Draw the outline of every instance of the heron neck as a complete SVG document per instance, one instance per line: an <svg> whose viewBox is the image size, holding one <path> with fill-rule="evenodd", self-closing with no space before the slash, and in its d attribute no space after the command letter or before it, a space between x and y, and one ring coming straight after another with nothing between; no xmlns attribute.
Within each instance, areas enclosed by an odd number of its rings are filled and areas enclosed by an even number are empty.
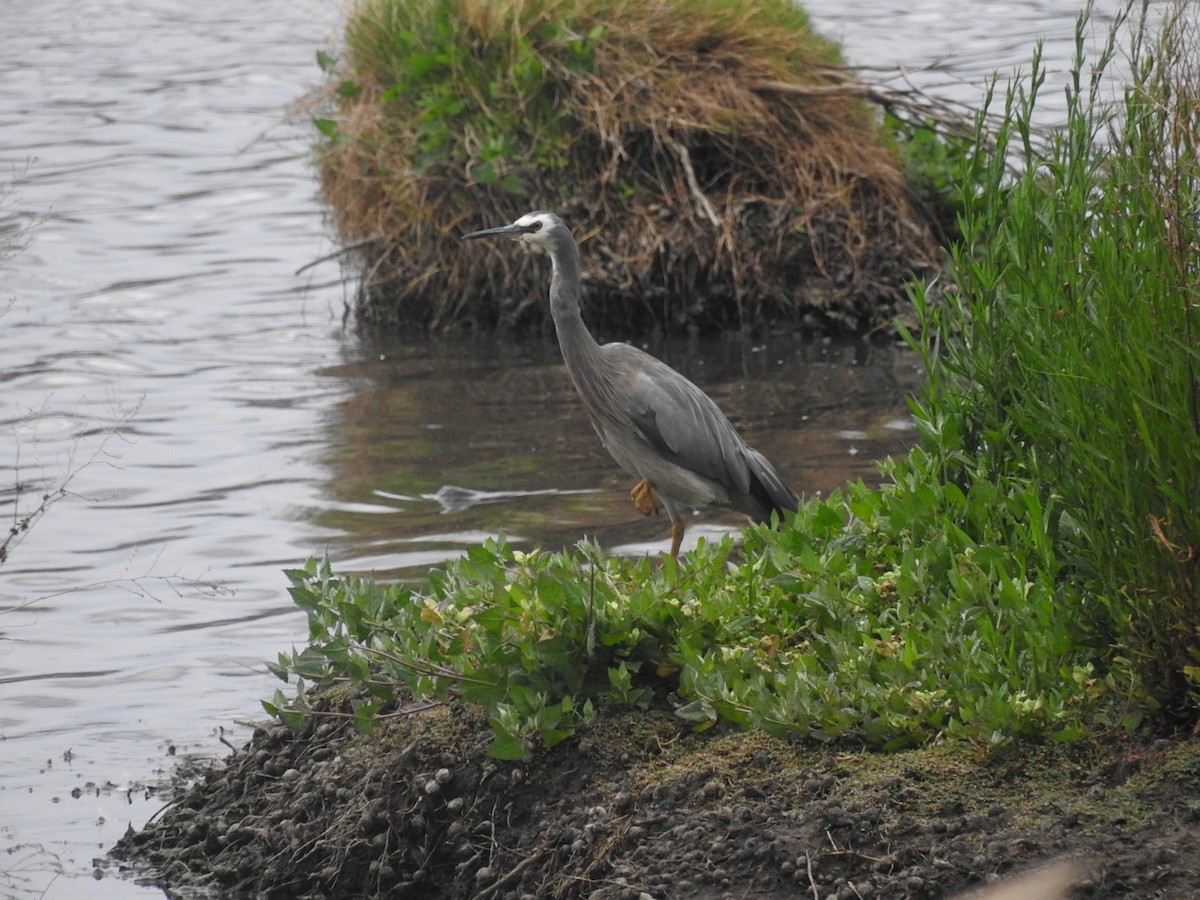
<svg viewBox="0 0 1200 900"><path fill-rule="evenodd" d="M552 255L553 273L550 292L551 312L562 353L569 371L578 384L579 374L596 368L599 351L599 346L583 322L580 309L581 262L575 242L571 241L565 246L559 246Z"/></svg>

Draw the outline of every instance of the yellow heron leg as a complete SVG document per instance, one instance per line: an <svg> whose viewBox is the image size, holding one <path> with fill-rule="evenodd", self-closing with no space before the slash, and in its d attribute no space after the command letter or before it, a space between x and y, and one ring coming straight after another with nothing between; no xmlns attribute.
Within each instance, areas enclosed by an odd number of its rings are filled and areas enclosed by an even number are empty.
<svg viewBox="0 0 1200 900"><path fill-rule="evenodd" d="M671 528L672 540L670 554L673 558L677 558L685 530L685 525L683 521L678 520L671 523Z"/></svg>

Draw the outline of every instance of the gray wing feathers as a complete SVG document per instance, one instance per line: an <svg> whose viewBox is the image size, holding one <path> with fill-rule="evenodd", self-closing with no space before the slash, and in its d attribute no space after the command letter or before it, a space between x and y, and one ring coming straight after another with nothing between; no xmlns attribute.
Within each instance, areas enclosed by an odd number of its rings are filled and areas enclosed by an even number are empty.
<svg viewBox="0 0 1200 900"><path fill-rule="evenodd" d="M735 508L757 519L766 519L774 509L797 509L799 499L782 481L768 460L746 444L723 413L709 397L684 377L660 361L627 345L607 345L604 349L615 357L623 356L629 371L637 373L627 382L627 395L623 398L630 420L657 451L680 466L718 482L727 488Z"/></svg>
<svg viewBox="0 0 1200 900"><path fill-rule="evenodd" d="M633 383L627 410L633 422L656 449L677 464L720 483L740 494L749 490L750 473L742 452L747 448L728 420L711 399L679 374L664 365L659 372L640 372Z"/></svg>

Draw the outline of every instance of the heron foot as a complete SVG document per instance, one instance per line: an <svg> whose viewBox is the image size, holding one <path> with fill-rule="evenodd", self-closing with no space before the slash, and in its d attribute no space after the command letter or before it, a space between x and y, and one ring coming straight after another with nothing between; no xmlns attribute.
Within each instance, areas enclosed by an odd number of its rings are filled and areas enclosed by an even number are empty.
<svg viewBox="0 0 1200 900"><path fill-rule="evenodd" d="M630 492L631 499L636 509L644 515L648 516L658 511L658 499L654 492L653 487L647 479L641 479Z"/></svg>

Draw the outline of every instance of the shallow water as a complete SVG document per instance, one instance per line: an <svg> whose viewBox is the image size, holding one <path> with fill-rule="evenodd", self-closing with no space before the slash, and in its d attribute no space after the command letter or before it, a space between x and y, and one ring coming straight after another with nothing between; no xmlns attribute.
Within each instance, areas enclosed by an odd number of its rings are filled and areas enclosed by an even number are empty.
<svg viewBox="0 0 1200 900"><path fill-rule="evenodd" d="M111 876L93 881L91 861L162 805L145 787L186 756L218 757L247 736L240 722L261 716L257 701L275 690L262 662L305 638L305 623L288 602L282 570L327 551L339 568L408 579L502 529L513 540L559 547L592 535L617 552L642 553L666 547L666 524L632 512L628 479L608 460L582 414L551 343L361 341L341 323L347 292L335 263L295 272L331 250L301 128L285 110L319 76L312 59L337 31L341 7L321 0L185 3L175 0L131 0L120 5L45 0L4 6L5 52L0 59L0 184L16 183L0 204L0 235L27 229L28 246L0 269L0 514L11 520L65 483L67 488L0 570L0 626L0 897L145 897L160 893ZM851 477L874 478L874 460L906 448L912 439L904 396L921 382L913 357L892 347L776 339L761 345L728 339L649 347L709 390L798 490L824 493ZM820 3L807 4L820 28L845 40L851 61L920 67L951 50L941 69L912 76L970 102L987 72L1025 66L1034 36L1047 35L1047 57L1060 74L1069 58L1075 3ZM724 534L737 519L708 515L689 534Z"/></svg>
<svg viewBox="0 0 1200 900"><path fill-rule="evenodd" d="M589 535L616 552L639 554L666 550L669 536L665 517L641 518L629 502L632 481L606 455L579 404L554 344L534 342L515 346L480 340L344 348L346 361L321 373L356 383L355 393L330 405L324 459L331 473L323 504L311 520L334 533L326 547L342 567L404 579L502 529L510 542L562 547ZM853 477L877 478L875 460L905 450L913 438L904 396L921 384L915 359L907 351L858 343L800 343L787 338L755 343L732 338L648 347L707 389L798 491L825 492ZM725 533L743 520L736 515L707 514L689 528L686 547L700 536Z"/></svg>

